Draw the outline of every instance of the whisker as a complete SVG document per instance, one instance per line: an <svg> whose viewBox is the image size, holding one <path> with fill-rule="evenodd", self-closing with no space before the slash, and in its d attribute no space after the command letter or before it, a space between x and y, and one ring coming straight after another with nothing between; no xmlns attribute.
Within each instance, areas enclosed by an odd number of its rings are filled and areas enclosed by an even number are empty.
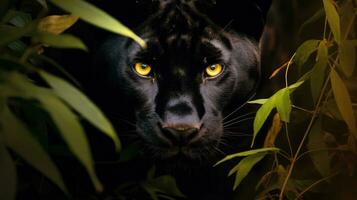
<svg viewBox="0 0 357 200"><path fill-rule="evenodd" d="M231 127L232 127L232 125L240 123L245 121L252 120L256 117L250 117L248 118L242 119L238 121L233 122L228 124L223 125L224 128Z"/></svg>
<svg viewBox="0 0 357 200"><path fill-rule="evenodd" d="M229 114L225 117L224 116L223 121L233 114L240 110L242 108L253 98L255 98L253 97L257 94L255 93L253 93L248 99L246 102L241 105L236 109L234 110Z"/></svg>
<svg viewBox="0 0 357 200"><path fill-rule="evenodd" d="M223 122L223 124L227 124L234 121L248 116L257 113L255 112L251 112L246 114L238 116L237 117L232 119L225 122Z"/></svg>

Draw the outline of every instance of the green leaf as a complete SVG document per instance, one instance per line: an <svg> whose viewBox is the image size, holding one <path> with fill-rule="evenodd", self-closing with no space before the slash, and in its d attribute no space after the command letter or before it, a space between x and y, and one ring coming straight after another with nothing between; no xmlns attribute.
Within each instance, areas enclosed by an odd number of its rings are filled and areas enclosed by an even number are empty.
<svg viewBox="0 0 357 200"><path fill-rule="evenodd" d="M317 61L312 70L311 79L310 78L311 91L314 102L317 102L317 100L320 94L321 88L322 90L323 83L325 79L325 71L328 61L328 49L324 41L321 41L318 48L317 59Z"/></svg>
<svg viewBox="0 0 357 200"><path fill-rule="evenodd" d="M167 195L179 197L185 197L185 195L179 190L175 180L172 176L166 175L155 178L155 179L150 181L150 184L154 186L159 189L160 189L161 192Z"/></svg>
<svg viewBox="0 0 357 200"><path fill-rule="evenodd" d="M276 94L276 98L275 104L278 112L282 121L289 122L290 120L291 107L290 94L290 90L287 88L281 90Z"/></svg>
<svg viewBox="0 0 357 200"><path fill-rule="evenodd" d="M147 46L144 40L143 40L128 28L102 10L85 1L79 0L51 0L52 3L76 16L80 17L83 20L91 24L112 32L120 34L127 37L131 38L143 47Z"/></svg>
<svg viewBox="0 0 357 200"><path fill-rule="evenodd" d="M320 40L307 40L297 49L294 60L299 68L307 61L311 54L315 52L317 49L318 43L319 45Z"/></svg>
<svg viewBox="0 0 357 200"><path fill-rule="evenodd" d="M268 152L275 152L280 150L277 148L271 147L273 148L263 148L251 150L246 151L233 154L227 156L223 159L216 163L214 166L216 166L222 163L232 159L234 158L247 156L254 155L259 153Z"/></svg>
<svg viewBox="0 0 357 200"><path fill-rule="evenodd" d="M344 73L347 77L351 77L353 73L356 63L356 52L355 47L349 40L346 40L342 41L339 47L339 52L340 66L339 66Z"/></svg>
<svg viewBox="0 0 357 200"><path fill-rule="evenodd" d="M33 138L31 134L28 130L26 126L20 121L6 108L1 120L5 139L7 146L11 148L12 150L26 161L32 166L43 174L60 188L64 192L68 195L68 191L58 170L56 166L40 144Z"/></svg>
<svg viewBox="0 0 357 200"><path fill-rule="evenodd" d="M86 51L88 50L85 44L78 38L72 35L68 34L64 34L58 35L43 33L37 33L33 38L34 41L43 43L51 47L60 48L69 48L80 49Z"/></svg>
<svg viewBox="0 0 357 200"><path fill-rule="evenodd" d="M331 160L328 154L327 147L326 143L321 139L324 138L323 132L321 126L321 120L317 120L311 130L309 134L307 146L308 150L313 152L309 153L309 154L315 167L318 171L323 177L326 177L330 175L330 162Z"/></svg>
<svg viewBox="0 0 357 200"><path fill-rule="evenodd" d="M324 7L328 23L334 36L335 41L336 41L339 45L341 41L340 22L340 18L334 4L332 0L323 0Z"/></svg>
<svg viewBox="0 0 357 200"><path fill-rule="evenodd" d="M26 78L21 75L17 73L9 73L7 76L9 84L11 84L16 90L20 90L20 93L14 95L21 94L22 97L28 99L37 99L41 103L44 108L50 115L52 119L56 125L61 135L69 148L78 159L84 166L88 172L91 179L97 191L102 191L103 187L96 176L89 146L86 136L77 116L59 99L56 96L51 90L35 86L29 82Z"/></svg>
<svg viewBox="0 0 357 200"><path fill-rule="evenodd" d="M21 28L5 25L0 25L0 46L2 46L14 41L24 36L27 36L36 29L36 24L37 23L33 22Z"/></svg>
<svg viewBox="0 0 357 200"><path fill-rule="evenodd" d="M0 178L1 176L0 183L0 196L2 200L15 200L16 192L16 187L17 177L16 168L14 163L10 155L5 146L4 142L2 138L2 129L0 129Z"/></svg>
<svg viewBox="0 0 357 200"><path fill-rule="evenodd" d="M319 10L311 17L302 24L299 29L298 33L300 34L305 27L317 21L324 16L324 11L325 10L321 9Z"/></svg>
<svg viewBox="0 0 357 200"><path fill-rule="evenodd" d="M229 176L236 172L235 182L234 183L233 190L234 190L238 187L241 182L248 174L251 170L259 161L263 159L266 154L267 153L261 153L253 155L244 158L229 172Z"/></svg>
<svg viewBox="0 0 357 200"><path fill-rule="evenodd" d="M344 83L340 77L334 69L332 69L330 75L331 83L336 103L343 118L352 134L354 135L355 139L357 139L357 135L356 120L354 115L353 110L351 99L347 89Z"/></svg>
<svg viewBox="0 0 357 200"><path fill-rule="evenodd" d="M269 100L267 99L258 99L256 100L250 101L247 103L252 104L264 104Z"/></svg>
<svg viewBox="0 0 357 200"><path fill-rule="evenodd" d="M120 148L120 142L114 129L109 121L100 110L100 109L95 106L85 95L73 86L67 82L62 79L52 75L44 71L40 71L40 74L53 89L56 94L65 101L75 110L86 119L93 124L93 125L106 134L113 140L117 150L121 149Z"/></svg>
<svg viewBox="0 0 357 200"><path fill-rule="evenodd" d="M43 105L45 109L51 116L58 129L59 129L62 136L73 153L79 160L84 166L88 172L91 179L97 191L102 192L103 188L95 173L94 165L90 150L89 144L87 140L86 136L77 116L62 102L58 99L51 95L43 94L39 94L38 98Z"/></svg>

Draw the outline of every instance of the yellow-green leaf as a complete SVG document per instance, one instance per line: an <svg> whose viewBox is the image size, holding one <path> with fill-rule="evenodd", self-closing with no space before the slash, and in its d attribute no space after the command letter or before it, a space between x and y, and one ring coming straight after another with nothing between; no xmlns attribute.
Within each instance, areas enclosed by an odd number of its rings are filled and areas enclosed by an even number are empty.
<svg viewBox="0 0 357 200"><path fill-rule="evenodd" d="M120 148L120 142L115 131L113 127L109 121L97 106L88 99L83 93L73 86L67 82L60 78L52 75L44 71L40 71L40 74L53 89L56 94L65 101L75 110L86 119L90 122L96 127L111 138L113 140L117 150L121 149Z"/></svg>
<svg viewBox="0 0 357 200"><path fill-rule="evenodd" d="M349 129L356 139L357 139L357 135L356 120L354 115L353 110L351 99L348 91L344 83L340 77L334 69L332 69L330 75L331 83L335 99L340 112Z"/></svg>
<svg viewBox="0 0 357 200"><path fill-rule="evenodd" d="M68 108L65 104L55 97L51 95L39 94L38 97L40 101L43 105L45 109L50 115L60 132L63 138L66 142L69 148L78 159L82 163L86 169L97 191L102 191L103 187L96 175L88 141L86 136L77 116Z"/></svg>
<svg viewBox="0 0 357 200"><path fill-rule="evenodd" d="M345 40L343 41L342 41L339 47L339 52L340 66L339 66L344 73L347 77L351 77L353 73L356 63L356 52L355 48L356 48L349 40Z"/></svg>
<svg viewBox="0 0 357 200"><path fill-rule="evenodd" d="M311 79L310 78L311 91L314 102L317 102L317 99L320 94L321 88L322 90L323 83L325 79L325 71L328 61L328 49L324 41L321 41L318 48L317 59L317 61L312 70Z"/></svg>
<svg viewBox="0 0 357 200"><path fill-rule="evenodd" d="M252 104L264 104L269 100L267 99L258 99L256 100L250 101L247 103Z"/></svg>
<svg viewBox="0 0 357 200"><path fill-rule="evenodd" d="M310 156L315 167L318 171L323 177L326 177L330 175L330 160L331 160L328 154L327 147L327 146L322 138L324 138L323 132L321 126L321 120L317 120L311 130L309 134L307 146L308 150L311 151Z"/></svg>
<svg viewBox="0 0 357 200"><path fill-rule="evenodd" d="M320 41L318 40L308 40L298 47L298 48L296 52L295 57L294 59L298 67L300 67L307 61L311 54L317 50L318 45Z"/></svg>
<svg viewBox="0 0 357 200"><path fill-rule="evenodd" d="M25 125L20 121L6 108L1 118L2 128L7 146L26 161L32 166L43 174L60 188L64 192L68 195L68 191L64 183L61 175L58 169L46 152L43 148L32 136Z"/></svg>
<svg viewBox="0 0 357 200"><path fill-rule="evenodd" d="M0 178L1 176L0 183L0 196L2 200L15 200L16 192L16 187L17 177L16 168L14 163L9 153L6 148L3 140L1 135L3 131L0 128Z"/></svg>
<svg viewBox="0 0 357 200"><path fill-rule="evenodd" d="M324 16L324 11L325 10L321 9L319 10L312 16L303 23L300 27L298 33L300 34L305 27L317 21L322 17Z"/></svg>
<svg viewBox="0 0 357 200"><path fill-rule="evenodd" d="M31 33L35 30L36 24L37 23L33 22L24 27L20 27L22 28L6 25L0 25L0 46L7 44L16 40L24 36L30 35L30 33Z"/></svg>
<svg viewBox="0 0 357 200"><path fill-rule="evenodd" d="M289 122L290 120L291 107L290 94L290 90L287 88L285 88L276 93L275 100L275 104L278 112L282 121Z"/></svg>
<svg viewBox="0 0 357 200"><path fill-rule="evenodd" d="M85 1L81 0L51 0L52 3L76 16L80 17L83 20L91 24L112 32L131 38L143 47L147 46L144 40L143 40L128 28L102 10Z"/></svg>
<svg viewBox="0 0 357 200"><path fill-rule="evenodd" d="M74 36L69 34L62 34L58 35L42 33L37 33L33 38L34 41L39 42L40 42L51 47L60 48L68 48L81 49L86 51L88 50L86 46L82 41L82 40L77 37Z"/></svg>
<svg viewBox="0 0 357 200"><path fill-rule="evenodd" d="M51 34L56 34L54 35L60 34L72 26L77 22L78 18L77 16L69 15L52 15L41 19L37 27L37 28L39 32L43 32Z"/></svg>
<svg viewBox="0 0 357 200"><path fill-rule="evenodd" d="M255 117L253 125L253 133L252 146L258 133L263 126L265 122L275 106L274 97L274 96L270 98L259 108L259 109L256 114Z"/></svg>
<svg viewBox="0 0 357 200"><path fill-rule="evenodd" d="M263 159L266 154L267 153L260 153L258 154L252 155L244 158L229 172L229 176L236 172L235 182L234 183L233 190L235 190L246 176L248 175L251 170L259 161Z"/></svg>
<svg viewBox="0 0 357 200"><path fill-rule="evenodd" d="M273 147L271 148L265 148L250 150L233 154L227 156L223 159L216 163L214 166L216 166L224 162L225 162L234 158L248 156L260 153L267 152L275 152L280 150L277 148L273 148Z"/></svg>
<svg viewBox="0 0 357 200"><path fill-rule="evenodd" d="M323 0L324 7L328 23L334 36L335 41L339 44L341 40L340 22L340 18L337 11L335 6L332 0Z"/></svg>
<svg viewBox="0 0 357 200"><path fill-rule="evenodd" d="M15 93L15 95L21 94L23 98L32 99L37 99L41 103L43 107L50 115L65 142L73 153L84 166L89 174L90 177L97 191L102 191L103 187L99 181L95 173L94 165L86 136L77 116L59 99L57 97L51 90L35 86L31 83L23 76L17 73L9 73L7 76L8 82L15 90L19 90L20 93Z"/></svg>

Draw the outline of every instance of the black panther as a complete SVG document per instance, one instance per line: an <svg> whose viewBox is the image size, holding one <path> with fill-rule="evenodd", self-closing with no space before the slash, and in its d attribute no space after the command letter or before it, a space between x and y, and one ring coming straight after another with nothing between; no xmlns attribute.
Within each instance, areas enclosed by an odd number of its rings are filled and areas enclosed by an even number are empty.
<svg viewBox="0 0 357 200"><path fill-rule="evenodd" d="M230 27L230 23L223 25L214 21L215 17L210 17L204 1L176 0L162 0L153 2L151 15L134 30L142 38L146 41L147 46L143 48L130 39L115 35L110 35L96 47L93 64L95 79L91 89L94 97L118 128L119 135L126 146L134 141L144 154L144 165L155 164L161 173L171 173L176 177L180 187L193 199L203 198L201 193L206 193L213 199L226 199L231 188L229 184L223 189L219 189L225 184L220 184L213 172L212 165L228 153L237 151L248 147L251 137L240 137L239 129L243 127L247 133L251 133L250 126L252 121L237 128L231 125L240 122L231 117L234 112L241 108L250 97L254 94L259 82L260 74L260 54L257 41L251 36L241 33ZM125 124L124 119L129 122L127 127L118 124ZM212 186L211 182L219 186ZM212 189L212 193L206 191Z"/></svg>

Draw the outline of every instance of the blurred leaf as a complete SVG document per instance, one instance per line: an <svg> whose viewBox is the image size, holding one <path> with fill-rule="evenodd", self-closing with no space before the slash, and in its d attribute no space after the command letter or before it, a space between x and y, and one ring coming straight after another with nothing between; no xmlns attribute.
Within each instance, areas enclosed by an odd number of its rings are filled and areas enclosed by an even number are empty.
<svg viewBox="0 0 357 200"><path fill-rule="evenodd" d="M261 149L257 149L241 152L237 153L226 156L226 157L215 164L214 166L216 166L222 163L232 159L234 158L247 156L254 155L259 153L268 152L275 152L280 150L277 148L259 148Z"/></svg>
<svg viewBox="0 0 357 200"><path fill-rule="evenodd" d="M344 73L347 77L351 77L353 73L356 63L356 53L355 46L349 41L347 40L343 40L345 41L342 41L339 47L339 52L340 66L339 66Z"/></svg>
<svg viewBox="0 0 357 200"><path fill-rule="evenodd" d="M43 8L48 9L48 6L46 0L36 0Z"/></svg>
<svg viewBox="0 0 357 200"><path fill-rule="evenodd" d="M6 109L2 116L2 125L7 146L8 146L16 153L25 160L32 166L43 174L60 188L64 192L68 195L68 191L59 172L57 168L51 159L43 148L32 136L30 132L28 132L27 127L12 114L10 110Z"/></svg>
<svg viewBox="0 0 357 200"><path fill-rule="evenodd" d="M251 155L242 159L234 168L230 170L229 175L230 176L235 173L236 173L235 181L234 183L233 190L234 190L238 187L241 182L248 174L255 165L257 163L261 160L263 159L266 154L267 153L260 153L252 155Z"/></svg>
<svg viewBox="0 0 357 200"><path fill-rule="evenodd" d="M300 27L298 32L299 34L303 31L302 30L306 28L306 26L307 26L317 21L325 15L323 14L325 14L323 9L319 9L315 14L304 22Z"/></svg>
<svg viewBox="0 0 357 200"><path fill-rule="evenodd" d="M0 196L2 200L15 200L16 193L16 189L17 175L15 165L9 153L6 148L3 140L2 139L2 135L3 131L4 130L0 129L0 178L1 176L0 183Z"/></svg>
<svg viewBox="0 0 357 200"><path fill-rule="evenodd" d="M114 129L109 121L95 104L94 104L80 91L62 79L54 76L44 71L40 71L40 74L53 89L55 93L70 105L76 111L100 130L107 134L113 140L117 150L121 149L120 148L120 142Z"/></svg>
<svg viewBox="0 0 357 200"><path fill-rule="evenodd" d="M51 117L69 148L78 159L84 166L88 172L91 179L97 191L102 191L103 188L97 177L95 173L94 166L90 151L88 142L86 136L77 116L59 99L56 96L51 90L35 86L29 82L26 78L21 75L17 73L9 73L7 76L9 84L12 84L13 87L21 91L19 94L23 97L27 99L32 99L34 98L40 101L45 110L49 113Z"/></svg>
<svg viewBox="0 0 357 200"><path fill-rule="evenodd" d="M318 102L317 101L325 79L325 71L328 61L328 49L325 43L325 41L321 41L318 48L317 57L317 61L312 70L311 78L310 79L311 91L314 102Z"/></svg>
<svg viewBox="0 0 357 200"><path fill-rule="evenodd" d="M175 180L172 176L164 175L166 176L162 176L155 178L151 178L142 183L141 184L141 185L145 191L149 194L151 198L155 200L160 200L159 196L160 197L167 199L176 199L169 196L181 197L185 197L185 196L178 188Z"/></svg>
<svg viewBox="0 0 357 200"><path fill-rule="evenodd" d="M277 137L281 130L282 126L282 124L279 113L276 113L274 116L272 125L270 129L269 130L264 142L264 148L273 147L275 147L275 141Z"/></svg>
<svg viewBox="0 0 357 200"><path fill-rule="evenodd" d="M333 1L331 0L323 0L324 7L328 23L334 36L335 41L336 41L339 45L341 41L340 22L340 18L336 9Z"/></svg>
<svg viewBox="0 0 357 200"><path fill-rule="evenodd" d="M79 18L77 16L69 15L51 15L41 19L37 27L38 31L52 34L56 35L62 33L76 23Z"/></svg>
<svg viewBox="0 0 357 200"><path fill-rule="evenodd" d="M331 160L328 154L327 147L327 146L322 138L324 138L324 137L321 125L321 121L320 119L316 121L309 134L307 146L308 151L314 151L310 153L309 154L315 167L318 171L323 177L326 177L330 175L330 162Z"/></svg>
<svg viewBox="0 0 357 200"><path fill-rule="evenodd" d="M320 41L321 40L307 40L301 45L299 47L296 52L295 57L295 59L294 59L296 63L299 68L307 61L311 54L317 50L317 47Z"/></svg>
<svg viewBox="0 0 357 200"><path fill-rule="evenodd" d="M141 153L139 149L140 148L134 145L130 145L125 148L121 150L120 155L119 162L126 162L131 160L139 156L140 154L141 156Z"/></svg>
<svg viewBox="0 0 357 200"><path fill-rule="evenodd" d="M14 41L8 44L8 48L15 52L19 57L24 53L27 47L27 45L23 42L21 40L17 40L15 41Z"/></svg>
<svg viewBox="0 0 357 200"><path fill-rule="evenodd" d="M35 30L36 24L37 23L33 22L24 27L20 28L7 25L0 25L0 46L2 46L18 39L24 36L28 36L29 34Z"/></svg>
<svg viewBox="0 0 357 200"><path fill-rule="evenodd" d="M51 0L52 3L76 16L80 17L83 20L94 25L109 31L120 34L127 37L131 38L143 47L147 46L144 40L143 40L128 28L126 27L114 18L109 15L105 12L89 3L81 0Z"/></svg>
<svg viewBox="0 0 357 200"><path fill-rule="evenodd" d="M156 170L156 167L154 166L150 168L147 173L147 178L146 176L147 180L149 180L154 179Z"/></svg>
<svg viewBox="0 0 357 200"><path fill-rule="evenodd" d="M93 183L97 191L102 192L103 188L95 173L94 165L90 150L89 144L83 129L76 115L63 103L58 99L51 95L39 94L38 97L41 102L46 110L51 116L62 136L71 150L74 154L84 166L88 172Z"/></svg>
<svg viewBox="0 0 357 200"><path fill-rule="evenodd" d="M61 48L68 48L81 49L86 51L88 50L85 44L78 38L72 35L68 34L62 34L58 35L50 34L40 33L38 34L37 34L33 37L34 41L43 43L50 46L50 47Z"/></svg>
<svg viewBox="0 0 357 200"><path fill-rule="evenodd" d="M3 70L16 71L20 71L26 69L26 67L16 62L11 60L5 59L0 58L0 69ZM2 72L2 73L6 74L3 72Z"/></svg>
<svg viewBox="0 0 357 200"><path fill-rule="evenodd" d="M14 13L9 13L8 19L5 19L7 23L9 23L15 26L16 27L24 27L29 24L32 20L32 18L30 14L24 12L14 11Z"/></svg>
<svg viewBox="0 0 357 200"><path fill-rule="evenodd" d="M334 69L331 69L330 78L333 91L336 102L340 112L349 129L353 134L355 138L356 140L357 138L356 120L354 115L353 110L351 99L347 89L344 83L340 77Z"/></svg>

